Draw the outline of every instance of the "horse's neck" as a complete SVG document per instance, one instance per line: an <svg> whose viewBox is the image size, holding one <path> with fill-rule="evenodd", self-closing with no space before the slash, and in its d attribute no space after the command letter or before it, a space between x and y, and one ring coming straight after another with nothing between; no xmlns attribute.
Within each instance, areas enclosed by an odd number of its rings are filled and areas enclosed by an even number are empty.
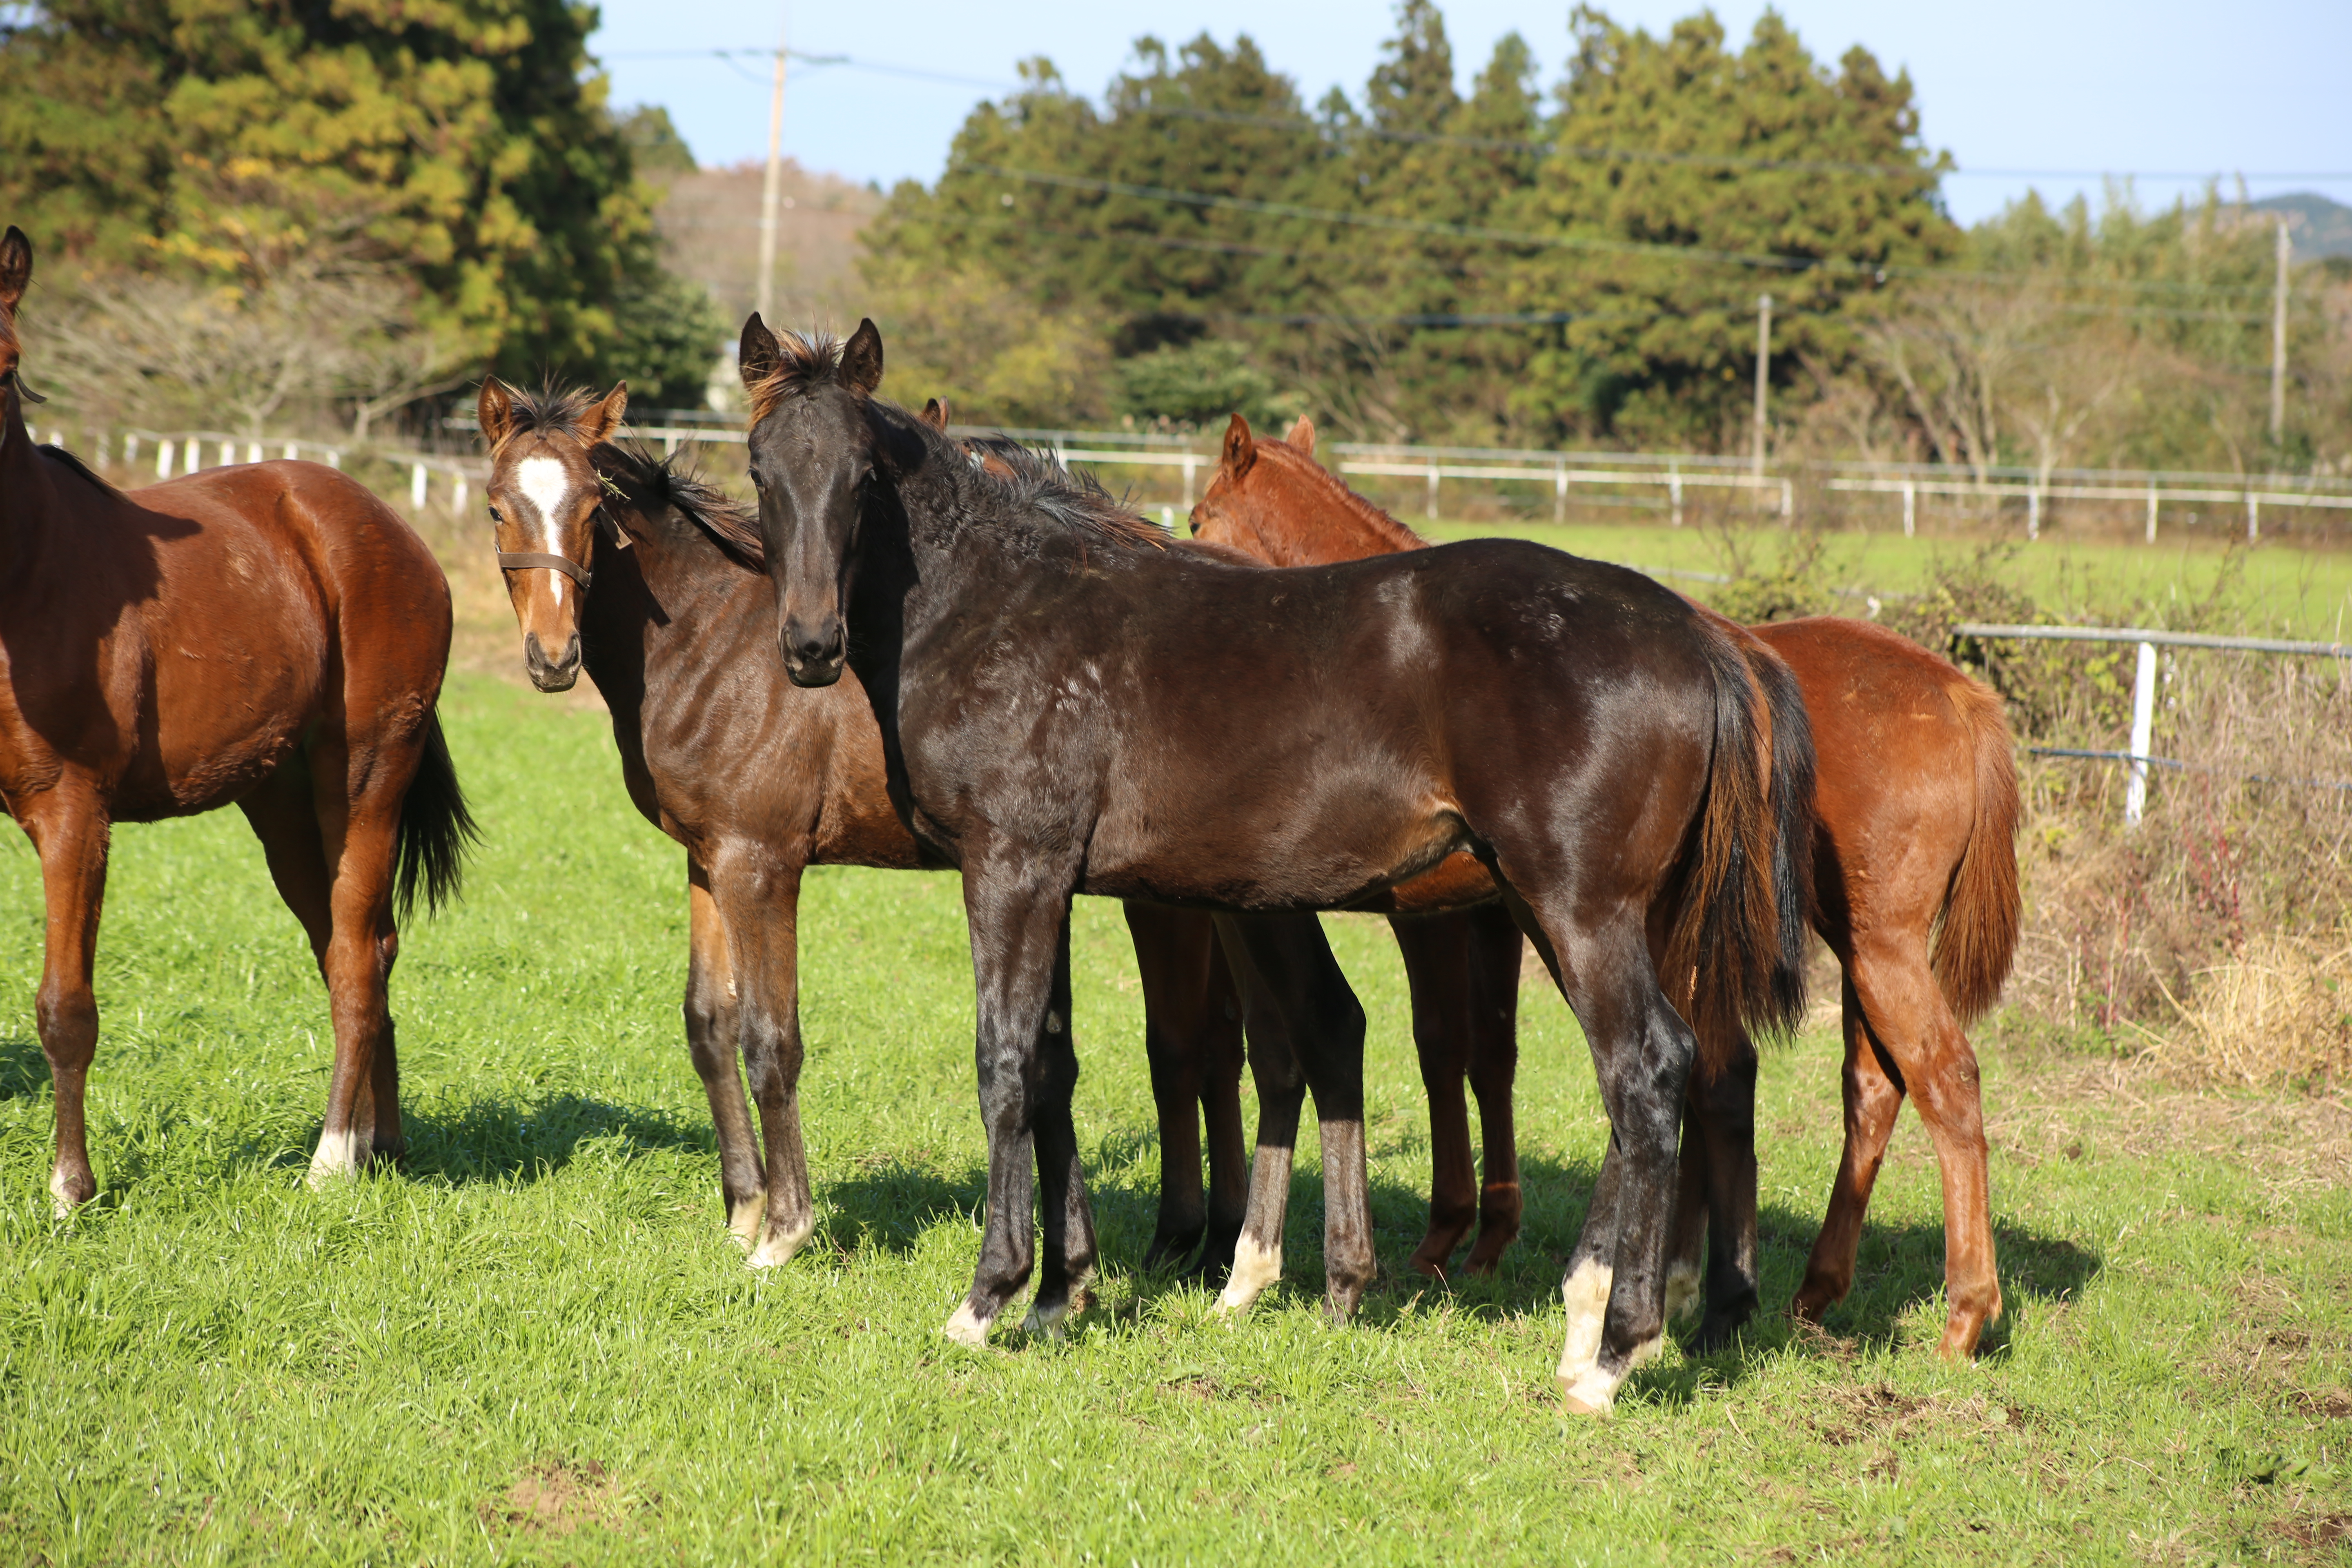
<svg viewBox="0 0 2352 1568"><path fill-rule="evenodd" d="M39 457L21 411L19 396L12 385L5 395L5 417L0 419L0 574L12 583L22 583L26 563L37 555L47 531L55 493L47 466Z"/></svg>
<svg viewBox="0 0 2352 1568"><path fill-rule="evenodd" d="M1279 525L1270 538L1264 529L1260 535L1279 552L1279 565L1324 564L1391 553L1424 545L1426 542L1361 499L1342 489L1284 472L1280 480L1285 495L1260 514Z"/></svg>

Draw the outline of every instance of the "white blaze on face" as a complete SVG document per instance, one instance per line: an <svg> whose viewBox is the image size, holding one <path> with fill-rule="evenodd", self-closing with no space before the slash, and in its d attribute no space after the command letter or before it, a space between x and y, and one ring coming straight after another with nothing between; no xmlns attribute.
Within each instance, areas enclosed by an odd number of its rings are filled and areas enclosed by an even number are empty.
<svg viewBox="0 0 2352 1568"><path fill-rule="evenodd" d="M564 553L562 529L567 514L572 479L562 460L553 458L537 457L523 459L517 468L517 484L521 493L537 513L545 552L561 555ZM562 573L549 574L556 604L562 603L564 579Z"/></svg>

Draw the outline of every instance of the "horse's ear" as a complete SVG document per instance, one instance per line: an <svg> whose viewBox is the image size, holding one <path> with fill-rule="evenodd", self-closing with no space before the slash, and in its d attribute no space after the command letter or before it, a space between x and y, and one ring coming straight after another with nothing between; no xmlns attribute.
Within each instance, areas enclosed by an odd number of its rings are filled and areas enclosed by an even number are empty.
<svg viewBox="0 0 2352 1568"><path fill-rule="evenodd" d="M13 310L18 304L29 282L33 268L33 254L29 240L18 227L11 224L0 240L0 306Z"/></svg>
<svg viewBox="0 0 2352 1568"><path fill-rule="evenodd" d="M746 390L754 390L773 376L781 363L781 351L773 334L755 310L746 321L739 342L739 373Z"/></svg>
<svg viewBox="0 0 2352 1568"><path fill-rule="evenodd" d="M616 384L614 388L596 405L583 424L582 433L588 445L592 446L609 440L625 421L628 404L627 383L624 380Z"/></svg>
<svg viewBox="0 0 2352 1568"><path fill-rule="evenodd" d="M1229 477L1238 479L1246 474L1255 460L1255 445L1248 422L1241 414L1235 413L1231 417L1222 446L1221 466Z"/></svg>
<svg viewBox="0 0 2352 1568"><path fill-rule="evenodd" d="M950 409L947 401L935 396L928 399L921 412L920 418L936 430L944 434L950 423Z"/></svg>
<svg viewBox="0 0 2352 1568"><path fill-rule="evenodd" d="M493 375L485 375L478 400L478 420L485 445L494 452L504 443L512 431L513 405L511 395L502 383Z"/></svg>
<svg viewBox="0 0 2352 1568"><path fill-rule="evenodd" d="M1313 457L1317 432L1309 418L1302 414L1286 436L1286 444L1306 456Z"/></svg>
<svg viewBox="0 0 2352 1568"><path fill-rule="evenodd" d="M870 318L861 320L859 326L842 351L841 368L847 380L860 394L869 395L877 388L883 377L884 357L881 335Z"/></svg>

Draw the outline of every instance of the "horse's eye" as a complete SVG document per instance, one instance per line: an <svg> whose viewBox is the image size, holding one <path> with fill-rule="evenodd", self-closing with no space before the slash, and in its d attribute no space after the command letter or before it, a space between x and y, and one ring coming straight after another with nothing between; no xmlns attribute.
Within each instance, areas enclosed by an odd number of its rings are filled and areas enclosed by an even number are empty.
<svg viewBox="0 0 2352 1568"><path fill-rule="evenodd" d="M493 522L503 522L503 515L496 504L491 504L488 508L488 514Z"/></svg>

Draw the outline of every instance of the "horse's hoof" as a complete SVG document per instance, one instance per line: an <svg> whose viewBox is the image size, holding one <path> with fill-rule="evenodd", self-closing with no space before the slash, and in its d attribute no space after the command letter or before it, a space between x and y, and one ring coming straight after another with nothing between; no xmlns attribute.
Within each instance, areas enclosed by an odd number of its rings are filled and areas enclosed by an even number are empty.
<svg viewBox="0 0 2352 1568"><path fill-rule="evenodd" d="M786 1231L770 1230L747 1259L748 1266L756 1269L766 1269L780 1267L788 1263L813 1232L813 1221Z"/></svg>
<svg viewBox="0 0 2352 1568"><path fill-rule="evenodd" d="M1035 1303L1024 1320L1023 1331L1030 1336L1058 1341L1063 1337L1068 1309L1066 1302L1049 1306Z"/></svg>
<svg viewBox="0 0 2352 1568"><path fill-rule="evenodd" d="M761 1191L731 1205L728 1221L728 1229L736 1242L748 1252L756 1246L765 1219L765 1194Z"/></svg>
<svg viewBox="0 0 2352 1568"><path fill-rule="evenodd" d="M946 1338L955 1342L974 1348L984 1348L987 1342L988 1323L975 1313L967 1300L960 1306L944 1325L942 1331Z"/></svg>
<svg viewBox="0 0 2352 1568"><path fill-rule="evenodd" d="M1593 1368L1573 1378L1564 1373L1558 1375L1555 1380L1559 1388L1563 1404L1569 1413L1576 1415L1606 1417L1612 1413L1615 1382Z"/></svg>
<svg viewBox="0 0 2352 1568"><path fill-rule="evenodd" d="M1406 1260L1412 1270L1433 1281L1444 1283L1448 1278L1446 1265L1451 1254L1433 1258L1417 1251Z"/></svg>

